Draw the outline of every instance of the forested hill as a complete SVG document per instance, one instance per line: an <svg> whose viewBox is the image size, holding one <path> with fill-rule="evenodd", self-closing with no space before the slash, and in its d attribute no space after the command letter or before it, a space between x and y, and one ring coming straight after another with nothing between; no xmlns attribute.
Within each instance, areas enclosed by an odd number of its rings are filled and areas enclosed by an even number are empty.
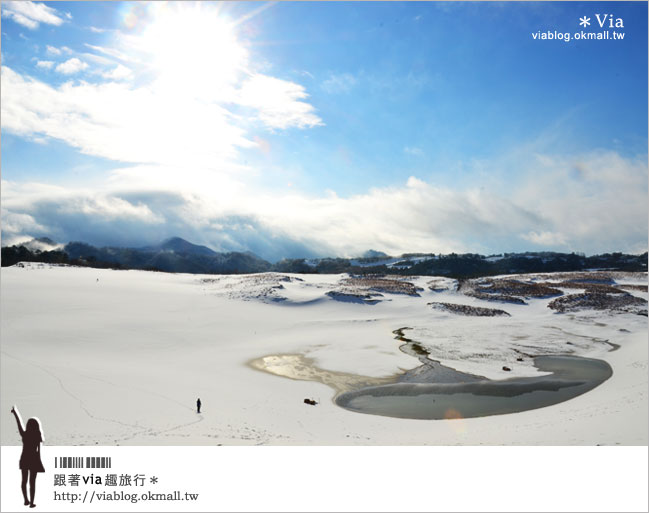
<svg viewBox="0 0 649 513"><path fill-rule="evenodd" d="M647 253L640 255L613 253L589 256L576 253L539 252L511 253L487 256L476 254L405 254L398 257L391 257L378 252L367 252L364 258L286 259L273 264L249 252L217 252L176 237L155 246L136 248L105 247L99 248L80 242L71 242L64 246L56 244L49 239L36 239L28 243L2 248L2 266L7 267L22 262L42 262L101 268L132 269L203 274L244 274L273 271L277 272L326 274L333 273L422 275L440 275L458 278L503 274L569 271L600 269L627 271L647 271Z"/></svg>

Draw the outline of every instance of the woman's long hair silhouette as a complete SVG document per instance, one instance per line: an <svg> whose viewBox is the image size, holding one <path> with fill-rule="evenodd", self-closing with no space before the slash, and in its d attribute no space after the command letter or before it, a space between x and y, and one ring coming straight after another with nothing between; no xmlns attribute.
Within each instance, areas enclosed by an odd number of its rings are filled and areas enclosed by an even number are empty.
<svg viewBox="0 0 649 513"><path fill-rule="evenodd" d="M23 447L20 459L20 468L22 473L21 488L24 500L24 504L33 508L35 505L34 501L36 488L36 477L38 472L44 472L44 468L41 460L40 451L40 445L44 439L39 419L35 417L29 419L24 429L19 412L14 405L11 411L14 415L22 439ZM27 494L27 482L29 479L30 489L29 500Z"/></svg>

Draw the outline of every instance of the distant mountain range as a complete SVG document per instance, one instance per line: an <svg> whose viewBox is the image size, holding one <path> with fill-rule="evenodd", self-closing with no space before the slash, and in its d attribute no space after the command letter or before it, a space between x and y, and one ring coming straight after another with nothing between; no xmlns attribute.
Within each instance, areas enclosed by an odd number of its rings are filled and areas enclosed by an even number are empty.
<svg viewBox="0 0 649 513"><path fill-rule="evenodd" d="M63 245L46 238L35 239L22 244L2 248L2 267L10 266L20 262L45 262L101 268L134 269L180 273L209 274L245 274L271 271L295 273L328 273L430 275L441 275L458 278L515 273L573 271L588 269L602 269L632 271L647 271L647 253L636 255L609 253L587 257L583 254L546 252L506 253L499 255L415 253L392 257L381 252L370 250L358 258L286 259L273 264L249 252L216 252L205 246L195 245L177 236L156 245L137 248L107 247L98 248L83 242L73 242Z"/></svg>
<svg viewBox="0 0 649 513"><path fill-rule="evenodd" d="M205 274L255 273L270 270L271 264L253 254L237 252L218 253L204 246L196 245L177 237L165 241L159 245L140 248L123 248L109 247L99 248L80 242L71 242L62 249L71 259L84 261L117 264L122 268L135 269L155 270L167 272Z"/></svg>
<svg viewBox="0 0 649 513"><path fill-rule="evenodd" d="M152 270L179 273L212 274L250 273L269 271L272 264L251 253L232 252L218 253L205 246L195 245L177 236L165 241L158 245L138 248L104 247L100 248L81 242L70 242L64 246L58 245L49 239L39 239L38 245L33 241L16 246L2 247L2 266L12 265L21 261L35 261L55 263L66 263L91 267Z"/></svg>

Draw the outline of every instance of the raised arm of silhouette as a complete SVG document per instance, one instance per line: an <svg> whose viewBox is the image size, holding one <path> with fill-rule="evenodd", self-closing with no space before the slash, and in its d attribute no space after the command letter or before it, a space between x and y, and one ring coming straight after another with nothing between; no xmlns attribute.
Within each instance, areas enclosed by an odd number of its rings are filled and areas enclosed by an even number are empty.
<svg viewBox="0 0 649 513"><path fill-rule="evenodd" d="M22 424L22 420L18 411L17 411L15 406L13 406L11 410L11 412L14 416L16 420L19 432L21 436L21 438L23 437L25 432Z"/></svg>
<svg viewBox="0 0 649 513"><path fill-rule="evenodd" d="M21 417L15 406L10 409L16 419L18 429L22 439L23 448L20 459L20 467L22 475L21 485L21 489L24 499L24 504L28 505L32 508L36 506L34 502L36 487L36 477L38 472L44 472L44 468L41 460L40 451L40 445L43 440L42 432L39 420L34 417L29 419L25 427L23 427ZM27 483L28 479L30 486L30 495L28 501L27 492Z"/></svg>

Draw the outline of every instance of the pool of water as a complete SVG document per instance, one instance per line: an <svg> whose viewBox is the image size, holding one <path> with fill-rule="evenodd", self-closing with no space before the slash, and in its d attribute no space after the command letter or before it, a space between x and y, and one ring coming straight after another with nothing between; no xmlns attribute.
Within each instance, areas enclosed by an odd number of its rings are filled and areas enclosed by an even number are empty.
<svg viewBox="0 0 649 513"><path fill-rule="evenodd" d="M520 412L544 407L563 402L593 389L612 375L612 369L607 363L601 360L571 356L542 356L534 359L535 366L541 370L552 374L531 378L517 378L495 381L485 379L451 383L398 383L367 387L338 395L334 401L340 406L356 412L402 418L419 419L444 419L467 418Z"/></svg>
<svg viewBox="0 0 649 513"><path fill-rule="evenodd" d="M609 364L602 360L573 356L538 356L533 358L534 366L546 374L537 377L515 378L503 380L490 380L484 377L458 371L429 358L429 354L423 346L403 335L403 328L394 332L397 339L402 342L401 351L418 359L422 365L399 374L379 378L327 370L317 367L312 359L299 354L270 355L249 362L253 368L296 380L317 381L329 386L337 392L334 401L338 406L355 412L409 419L455 419L514 413L540 408L563 402L592 390L610 377L613 372Z"/></svg>

